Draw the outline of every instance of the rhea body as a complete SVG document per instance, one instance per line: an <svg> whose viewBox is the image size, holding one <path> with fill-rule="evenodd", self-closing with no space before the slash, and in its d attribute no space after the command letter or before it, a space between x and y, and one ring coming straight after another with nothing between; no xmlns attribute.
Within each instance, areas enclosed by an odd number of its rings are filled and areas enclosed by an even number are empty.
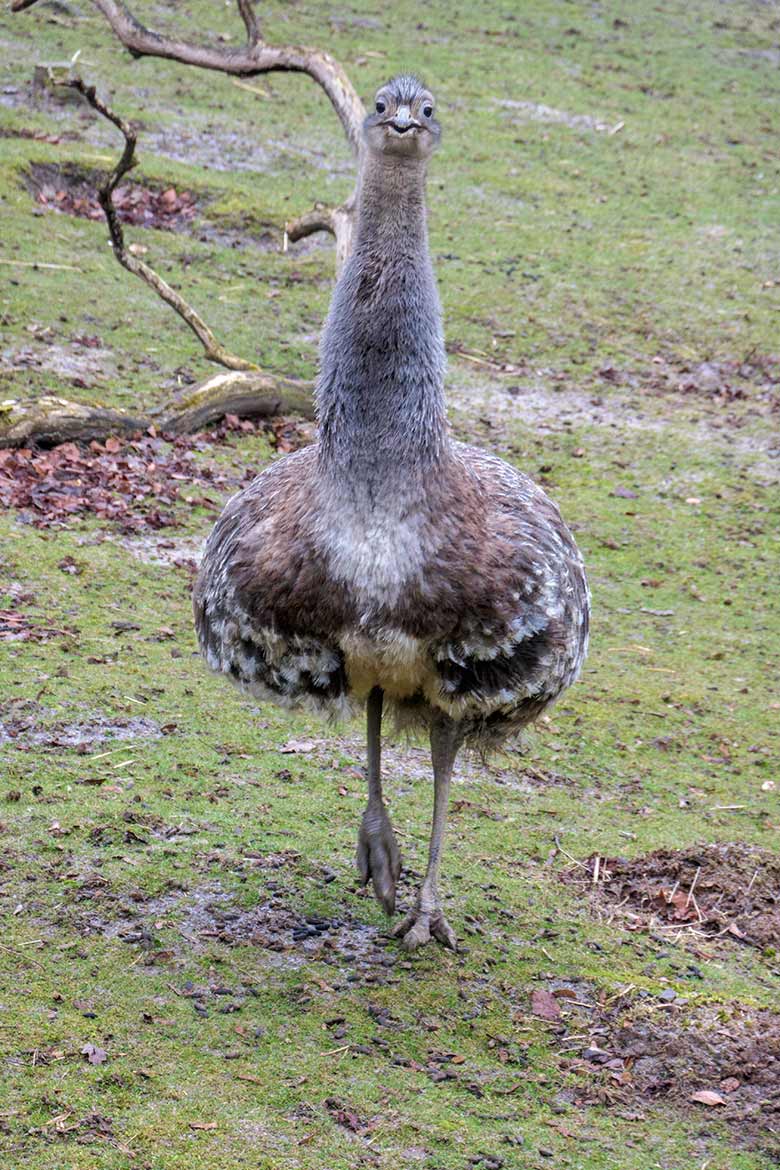
<svg viewBox="0 0 780 1170"><path fill-rule="evenodd" d="M402 76L383 87L365 124L355 246L336 287L322 338L316 396L320 435L316 444L278 460L228 503L208 541L193 600L200 643L208 663L263 699L341 716L367 706L368 802L359 831L357 865L388 913L393 912L401 859L381 792L380 742L383 707L391 707L398 723L423 725L430 733L434 781L434 811L427 873L415 904L395 931L410 950L432 938L454 948L457 940L441 909L438 880L451 772L461 744L493 748L540 714L578 675L587 649L589 597L581 556L556 507L531 479L496 457L452 440L447 432L444 393L445 357L440 305L428 247L425 198L426 164L441 135L431 93L414 78Z"/></svg>

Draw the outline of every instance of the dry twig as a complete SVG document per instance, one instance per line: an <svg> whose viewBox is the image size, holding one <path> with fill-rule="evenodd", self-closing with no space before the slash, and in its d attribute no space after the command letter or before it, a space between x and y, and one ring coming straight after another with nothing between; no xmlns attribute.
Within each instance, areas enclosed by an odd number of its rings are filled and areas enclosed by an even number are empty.
<svg viewBox="0 0 780 1170"><path fill-rule="evenodd" d="M113 199L114 192L125 175L137 165L136 150L137 136L131 125L114 112L97 94L95 86L86 84L79 76L61 79L52 76L53 83L77 90L94 110L117 127L124 137L124 149L118 162L108 177L98 188L98 199L107 221L114 256L124 268L144 281L182 318L202 344L206 358L231 370L253 371L259 369L257 365L233 354L218 342L213 332L200 316L154 269L131 253L125 245L123 229Z"/></svg>

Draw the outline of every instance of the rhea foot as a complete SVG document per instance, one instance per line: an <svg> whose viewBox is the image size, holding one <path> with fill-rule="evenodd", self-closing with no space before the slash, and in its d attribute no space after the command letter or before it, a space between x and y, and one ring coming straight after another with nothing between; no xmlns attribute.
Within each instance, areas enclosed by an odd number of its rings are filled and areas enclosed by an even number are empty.
<svg viewBox="0 0 780 1170"><path fill-rule="evenodd" d="M401 871L401 858L390 820L383 808L378 813L369 806L364 813L359 830L356 863L363 885L371 879L375 895L388 916L394 914L396 885Z"/></svg>
<svg viewBox="0 0 780 1170"><path fill-rule="evenodd" d="M444 946L455 951L457 950L457 938L440 907L436 904L431 911L426 911L419 906L407 913L404 919L393 928L392 937L401 938L404 949L411 952L426 944L433 938Z"/></svg>

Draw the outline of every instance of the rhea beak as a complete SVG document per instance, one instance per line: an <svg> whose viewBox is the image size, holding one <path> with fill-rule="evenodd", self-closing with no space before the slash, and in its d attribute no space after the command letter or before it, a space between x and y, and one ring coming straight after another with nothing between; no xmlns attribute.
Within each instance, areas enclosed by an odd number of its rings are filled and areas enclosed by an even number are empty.
<svg viewBox="0 0 780 1170"><path fill-rule="evenodd" d="M398 109L392 119L389 120L389 124L398 134L402 134L412 129L419 129L420 125L412 116L410 107L407 105L402 105Z"/></svg>

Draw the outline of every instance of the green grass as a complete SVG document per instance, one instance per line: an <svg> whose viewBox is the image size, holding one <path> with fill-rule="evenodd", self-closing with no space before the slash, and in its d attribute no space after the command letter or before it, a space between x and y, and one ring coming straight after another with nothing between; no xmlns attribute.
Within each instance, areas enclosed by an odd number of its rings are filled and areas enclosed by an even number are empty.
<svg viewBox="0 0 780 1170"><path fill-rule="evenodd" d="M365 95L397 67L419 69L440 96L445 141L431 172L431 229L450 344L516 370L491 381L454 356L450 376L453 427L540 477L563 508L586 554L594 599L593 648L582 679L516 754L460 772L443 871L448 916L468 948L458 957L430 949L408 961L388 945L387 981L350 980L358 966L221 940L212 903L244 912L274 896L292 913L344 919L357 947L384 925L378 906L358 893L351 861L363 798L361 727L332 729L246 701L206 672L194 648L186 573L146 561L91 521L39 533L10 512L0 519L0 610L16 606L41 625L72 632L40 642L3 643L0 672L4 719L35 717L40 728L144 719L167 731L78 748L0 743L0 887L7 916L0 946L0 1143L5 1165L46 1170L408 1167L463 1170L481 1154L514 1168L767 1170L771 1153L747 1148L717 1117L670 1107L579 1106L553 1033L527 1013L529 992L560 976L604 990L675 988L691 1002L778 1007L777 958L727 942L703 944L702 981L690 981L688 946L599 921L557 873L575 858L733 840L774 848L780 824L776 780L778 679L776 424L757 363L777 354L779 184L772 116L778 97L776 13L762 4L481 5L478 12L402 3L391 13L356 3L337 20L319 4L262 6L268 39L328 45ZM102 225L35 211L22 177L32 161L96 165L114 155L114 139L88 119L48 103L0 108L0 127L82 136L55 144L5 136L0 167L3 233L0 299L4 397L48 392L127 406L160 402L182 366L195 377L208 371L189 335L109 256ZM216 77L122 55L86 4L69 14L44 6L3 22L8 85L24 89L38 60L65 60L81 47L83 70L126 116L140 118L143 178L203 194L210 220L281 234L286 217L350 191L350 159L328 104L305 78L273 76L263 99ZM184 235L128 229L231 347L282 373L310 375L332 280L333 252L221 248ZM396 744L388 754L386 789L408 867L423 868L431 794L421 752ZM675 390L703 362L742 361L754 362L736 382L746 397L733 403ZM103 370L86 384L49 367L77 334L100 335ZM236 439L201 456L232 468L269 459L264 441ZM616 133L536 119L500 101L532 102L600 120ZM192 27L241 34L229 9L191 2ZM220 141L253 153L257 169L205 169ZM458 1054L457 1080L434 1083L425 1070L429 1050ZM182 504L175 539L204 537L212 517ZM188 135L190 163L174 162L144 143ZM335 1101L368 1125L358 1134L337 1123ZM152 24L175 26L170 9L137 9ZM316 741L313 752L281 753L291 739ZM91 1042L108 1057L93 1067L79 1051ZM80 562L80 576L58 568L66 555ZM45 363L22 365L23 348ZM77 267L35 270L33 261ZM141 627L119 634L119 618Z"/></svg>

